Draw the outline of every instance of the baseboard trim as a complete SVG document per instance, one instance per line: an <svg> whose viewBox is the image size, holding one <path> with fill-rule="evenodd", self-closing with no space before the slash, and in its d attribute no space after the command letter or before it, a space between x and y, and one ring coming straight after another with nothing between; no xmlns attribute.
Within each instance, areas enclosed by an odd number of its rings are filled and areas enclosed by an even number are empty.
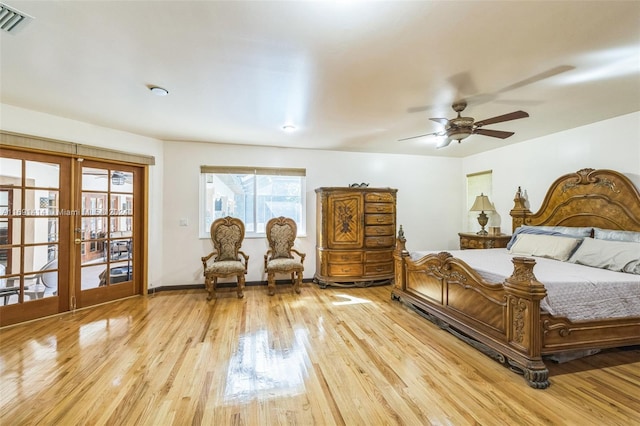
<svg viewBox="0 0 640 426"><path fill-rule="evenodd" d="M152 294L165 291L185 290L200 289L204 290L205 288L204 284L187 284L185 285L177 285L163 286L153 287L148 289L148 294ZM252 281L248 282L245 282L245 287L260 286L267 286L267 281ZM218 283L217 288L235 288L237 283L230 282L226 282L224 283ZM291 280L276 280L276 285L291 285ZM312 277L307 279L303 279L303 283L313 282Z"/></svg>

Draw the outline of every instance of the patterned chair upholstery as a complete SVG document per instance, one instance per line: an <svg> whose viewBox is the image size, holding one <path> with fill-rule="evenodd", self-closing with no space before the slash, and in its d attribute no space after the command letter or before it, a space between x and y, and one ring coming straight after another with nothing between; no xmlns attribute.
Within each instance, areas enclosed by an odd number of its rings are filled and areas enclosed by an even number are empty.
<svg viewBox="0 0 640 426"><path fill-rule="evenodd" d="M269 245L269 248L264 257L264 265L268 278L268 292L270 296L275 294L275 275L278 273L290 274L294 291L299 294L303 275L304 267L303 265L306 254L300 252L293 247L297 234L297 227L295 222L292 218L279 217L270 219L266 226L266 234ZM299 260L294 258L294 252L299 258Z"/></svg>
<svg viewBox="0 0 640 426"><path fill-rule="evenodd" d="M245 228L244 224L240 219L227 216L227 217L216 219L212 224L210 230L211 239L215 250L208 255L201 258L203 265L205 281L205 286L208 293L207 300L211 300L215 294L218 278L236 277L237 281L237 294L238 298L242 298L245 284L245 275L247 272L249 256L240 250L245 234Z"/></svg>

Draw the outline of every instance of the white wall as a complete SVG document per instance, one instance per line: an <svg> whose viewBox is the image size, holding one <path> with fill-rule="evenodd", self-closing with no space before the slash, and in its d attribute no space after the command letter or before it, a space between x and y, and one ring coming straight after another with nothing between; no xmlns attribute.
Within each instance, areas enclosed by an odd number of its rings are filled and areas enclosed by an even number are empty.
<svg viewBox="0 0 640 426"><path fill-rule="evenodd" d="M163 167L164 161L163 156L162 141L96 125L20 108L6 104L0 104L0 125L2 130L70 142L112 149L132 153L155 156L156 165L149 167L149 206L150 214L148 218L149 248L149 287L158 286L161 275L162 261L163 232L162 227Z"/></svg>
<svg viewBox="0 0 640 426"><path fill-rule="evenodd" d="M182 142L165 142L164 242L163 269L162 285L203 284L201 257L212 250L210 240L198 238L198 195L200 165L213 165L305 168L307 175L307 236L299 239L299 248L307 254L304 277L312 278L315 271L316 211L315 188L323 186L347 186L352 183L368 182L371 187L390 187L398 189L397 200L397 223L402 225L411 248L456 248L458 243L457 233L461 217L459 206L463 201L463 195L459 190L462 160L436 157L356 153ZM267 278L263 272L263 257L267 247L265 238L245 239L243 249L250 257L247 281L263 281ZM188 219L188 226L180 226L180 219Z"/></svg>
<svg viewBox="0 0 640 426"><path fill-rule="evenodd" d="M548 188L561 175L572 173L584 168L611 169L621 172L631 179L636 186L640 188L640 111L630 114L603 121L479 154L463 158L463 179L467 174L485 170L493 170L493 201L500 217L502 232L511 233L511 218L508 213L513 207L513 198L519 185L530 202L530 210L535 213L539 209Z"/></svg>

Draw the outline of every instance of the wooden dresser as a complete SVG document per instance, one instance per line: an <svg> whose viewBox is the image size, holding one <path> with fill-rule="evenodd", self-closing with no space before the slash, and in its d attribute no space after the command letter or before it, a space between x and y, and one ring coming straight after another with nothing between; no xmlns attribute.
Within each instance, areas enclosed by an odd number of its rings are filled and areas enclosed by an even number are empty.
<svg viewBox="0 0 640 426"><path fill-rule="evenodd" d="M394 276L393 252L395 245L396 219L396 189L388 188L366 188L324 187L316 189L317 205L317 216L316 269L314 281L324 288L328 285L345 286L365 286L390 283Z"/></svg>

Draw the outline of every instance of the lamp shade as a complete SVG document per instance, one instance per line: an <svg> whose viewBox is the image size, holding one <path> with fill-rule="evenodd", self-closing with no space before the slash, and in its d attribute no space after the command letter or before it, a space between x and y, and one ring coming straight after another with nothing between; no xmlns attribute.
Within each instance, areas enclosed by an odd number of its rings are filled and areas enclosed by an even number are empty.
<svg viewBox="0 0 640 426"><path fill-rule="evenodd" d="M482 195L477 196L473 205L470 210L471 211L495 211L494 207L493 206L488 197L482 193L480 194Z"/></svg>

